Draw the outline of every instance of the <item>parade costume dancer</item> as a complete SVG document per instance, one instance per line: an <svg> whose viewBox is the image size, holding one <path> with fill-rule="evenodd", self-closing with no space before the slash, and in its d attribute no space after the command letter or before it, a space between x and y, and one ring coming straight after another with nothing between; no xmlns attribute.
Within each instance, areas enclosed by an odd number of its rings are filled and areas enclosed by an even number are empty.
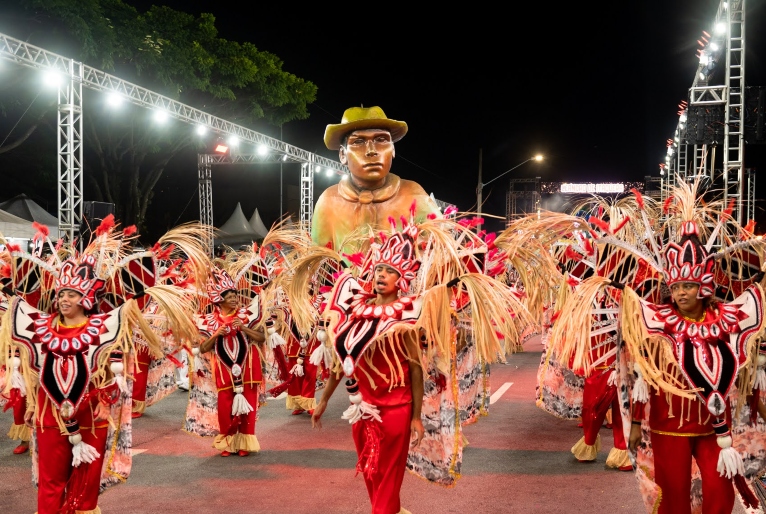
<svg viewBox="0 0 766 514"><path fill-rule="evenodd" d="M217 407L219 431L212 446L220 451L222 457L236 453L242 457L261 450L255 434L255 427L259 402L259 388L263 380L260 355L252 343L263 343L266 336L254 329L261 319L261 308L258 295L254 295L248 307L239 307L239 298L234 281L225 270L213 269L207 284L208 296L213 305L213 310L198 321L200 332L206 339L199 347L200 353L213 352L212 366L217 390Z"/></svg>
<svg viewBox="0 0 766 514"><path fill-rule="evenodd" d="M432 366L449 381L447 387L456 387L451 367L454 356L454 331L450 324L451 312L449 304L450 290L454 287L466 292L476 306L473 320L482 357L490 361L505 353L500 334L510 343L519 340L516 324L530 320L508 288L480 274L464 273L464 263L450 228L461 231L464 237L477 237L471 231L448 220L434 219L416 226L402 218L402 229L398 230L393 219L391 235L379 234L381 239L372 243L367 254L347 256L353 265L339 276L327 299L323 317L328 323L326 331L333 355L332 373L312 419L318 428L329 400L344 373L351 403L343 418L351 422L358 458L357 471L363 473L374 514L395 514L402 511L399 496L409 449L410 435L416 444L423 438L423 422L420 411L423 398L423 368ZM299 327L302 319L308 324L313 321L312 303L305 293L308 281L327 258L339 263L343 258L326 247L315 247L295 263L295 275L287 289ZM509 315L508 306L517 307L519 316ZM425 249L419 260L416 250L421 247Z"/></svg>
<svg viewBox="0 0 766 514"><path fill-rule="evenodd" d="M191 334L191 312L184 314L183 302L172 289L160 287L138 291L133 290L121 305L104 314L95 313L102 291L115 285L122 267L131 257L127 253L127 238L135 231L129 226L124 232L116 231L112 215L97 228L95 239L81 254L74 249L65 250L69 257L61 262L57 254L52 266L6 242L10 252L5 258L9 266L17 267L24 262L35 262L54 276L54 313L50 314L37 309L18 296L14 297L4 318L0 351L18 347L22 356L23 375L28 393L25 421L34 425L33 478L38 487L38 513L99 513L98 497L101 490L126 480L130 472L131 420L130 379L125 372L133 363L132 331L141 330L154 351L158 351L159 343L142 317L134 297L150 295L164 307L176 310L168 318L179 334ZM25 283L10 283L5 286L7 292L26 291Z"/></svg>
<svg viewBox="0 0 766 514"><path fill-rule="evenodd" d="M698 512L700 506L692 487L692 457L701 472L703 497L702 513L732 512L734 497L733 483L747 506L758 502L746 484L743 461L731 437L732 421L731 403L738 379L742 395L749 396L755 376L756 335L763 329L763 291L756 282L730 302L714 301L717 273L726 273L720 267L744 248L757 243L754 239L739 241L738 226L731 221L726 212L715 211L716 202L708 201L703 208L696 194L696 185L680 181L665 206L667 221L661 226L652 225L642 196L634 190L638 209L633 219L643 222L636 238L610 230L608 221L593 215L586 222L602 231L602 235L590 230L593 245L612 244L629 252L656 273L662 273L664 282L673 289L671 302L643 299L636 280L627 285L598 275L585 280L564 307L556 326L561 338L560 355L573 358L573 366L592 370L591 354L581 341L590 339L592 327L582 321L587 305L603 291L618 291L617 299L621 305L620 326L624 344L620 358L621 392L628 393L632 386L633 414L629 441L631 449L638 450L636 471L648 511L664 513ZM650 434L646 450L637 448L642 436L642 421L645 433ZM720 252L709 252L716 237L725 242ZM663 245L657 234L669 234L673 240ZM621 413L629 413L628 399L621 400ZM635 382L631 384L629 366L638 373ZM703 234L702 227L714 226L713 232Z"/></svg>

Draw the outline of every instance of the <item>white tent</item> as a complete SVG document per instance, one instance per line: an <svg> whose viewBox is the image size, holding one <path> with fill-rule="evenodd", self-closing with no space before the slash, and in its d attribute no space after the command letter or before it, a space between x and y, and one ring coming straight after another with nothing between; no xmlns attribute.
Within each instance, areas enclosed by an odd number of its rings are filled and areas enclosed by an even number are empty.
<svg viewBox="0 0 766 514"><path fill-rule="evenodd" d="M31 221L26 220L2 210L0 210L0 232L5 238L24 239L32 239L37 231L33 226ZM51 238L55 240L58 235L55 233L51 233Z"/></svg>
<svg viewBox="0 0 766 514"><path fill-rule="evenodd" d="M6 201L0 203L0 210L4 211L14 216L31 223L34 221L48 226L50 231L51 237L54 240L58 238L58 219L49 213L25 194L21 194Z"/></svg>
<svg viewBox="0 0 766 514"><path fill-rule="evenodd" d="M268 230L265 226L260 216L258 209L256 208L252 216L249 221L249 224L253 230L258 236L260 238L264 238L268 234Z"/></svg>
<svg viewBox="0 0 766 514"><path fill-rule="evenodd" d="M254 229L251 226L244 214L240 203L238 202L232 214L226 222L217 228L217 234L215 238L215 244L224 244L229 246L245 244L249 244L260 238Z"/></svg>

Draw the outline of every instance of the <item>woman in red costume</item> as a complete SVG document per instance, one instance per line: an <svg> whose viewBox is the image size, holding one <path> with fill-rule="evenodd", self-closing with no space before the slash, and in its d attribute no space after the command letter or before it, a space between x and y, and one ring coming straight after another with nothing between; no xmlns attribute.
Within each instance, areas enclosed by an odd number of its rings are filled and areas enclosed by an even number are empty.
<svg viewBox="0 0 766 514"><path fill-rule="evenodd" d="M259 388L263 380L259 353L252 343L262 344L265 340L264 334L255 328L262 318L258 294L248 307L240 307L237 289L233 280L225 270L214 269L212 277L208 280L207 291L214 308L199 323L201 333L206 339L199 347L199 353L213 352L213 373L218 393L217 414L220 432L215 438L213 447L221 451L221 456L228 456L235 452L244 457L261 449L255 434L255 428L259 398Z"/></svg>

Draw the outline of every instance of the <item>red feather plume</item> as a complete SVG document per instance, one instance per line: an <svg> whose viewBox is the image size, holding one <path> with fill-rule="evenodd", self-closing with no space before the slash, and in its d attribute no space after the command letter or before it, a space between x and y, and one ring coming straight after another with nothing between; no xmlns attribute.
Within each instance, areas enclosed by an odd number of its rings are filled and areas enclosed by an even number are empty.
<svg viewBox="0 0 766 514"><path fill-rule="evenodd" d="M104 218L96 230L96 235L99 236L106 234L115 227L114 215L110 213L109 215Z"/></svg>
<svg viewBox="0 0 766 514"><path fill-rule="evenodd" d="M633 192L636 198L637 203L640 209L644 210L644 200L642 194L635 188L633 188L629 191Z"/></svg>

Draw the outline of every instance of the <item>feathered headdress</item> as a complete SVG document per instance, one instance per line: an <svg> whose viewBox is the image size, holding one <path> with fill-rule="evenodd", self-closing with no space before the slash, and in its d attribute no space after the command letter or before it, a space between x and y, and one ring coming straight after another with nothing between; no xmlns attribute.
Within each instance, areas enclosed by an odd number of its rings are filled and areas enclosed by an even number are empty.
<svg viewBox="0 0 766 514"><path fill-rule="evenodd" d="M213 268L206 284L206 288L210 301L215 304L223 302L225 293L229 291L237 291L236 286L232 278L225 270L218 268Z"/></svg>
<svg viewBox="0 0 766 514"><path fill-rule="evenodd" d="M396 282L397 287L404 292L409 290L410 282L416 278L416 273L420 267L420 263L416 255L416 241L418 233L417 225L407 223L403 218L401 231L396 229L396 223L391 217L392 233L386 237L380 246L376 245L372 247L372 268L382 265L390 266L400 274Z"/></svg>

